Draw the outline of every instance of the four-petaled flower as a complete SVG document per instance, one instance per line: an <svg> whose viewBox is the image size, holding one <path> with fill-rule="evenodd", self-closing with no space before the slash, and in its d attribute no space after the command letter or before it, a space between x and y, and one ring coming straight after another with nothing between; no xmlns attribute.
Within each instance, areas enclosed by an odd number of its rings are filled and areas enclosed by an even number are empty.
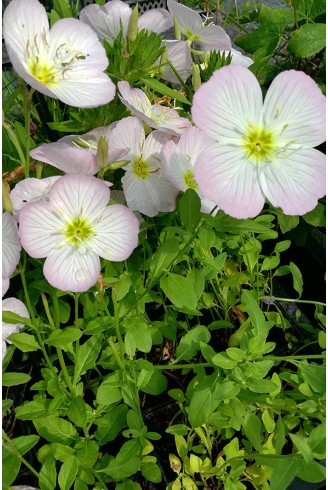
<svg viewBox="0 0 328 490"><path fill-rule="evenodd" d="M280 73L270 85L263 104L260 85L254 75L246 68L234 64L222 68L215 72L208 82L204 83L195 94L191 111L194 123L210 137L218 142L216 147L202 153L197 160L195 168L195 179L203 193L228 214L237 218L247 218L256 216L262 209L267 198L273 206L278 207L287 215L302 215L310 211L316 206L318 199L325 195L325 156L314 147L325 141L325 98L313 80L302 72L292 70Z"/></svg>
<svg viewBox="0 0 328 490"><path fill-rule="evenodd" d="M41 201L26 205L20 212L20 220L19 233L23 247L32 258L46 258L43 269L44 275L51 285L62 290L76 292L86 291L96 283L101 269L99 256L111 261L122 261L128 258L138 243L139 223L133 212L126 207L119 204L107 206L110 195L110 190L104 182L92 176L83 174L70 174L62 177L53 185L48 195L49 202Z"/></svg>
<svg viewBox="0 0 328 490"><path fill-rule="evenodd" d="M106 53L97 36L90 27L76 19L68 18L58 20L50 30L46 10L38 0L12 0L4 12L3 21L3 33L8 54L15 70L30 86L42 93L51 97L56 98L72 106L83 107L95 107L109 102L115 97L115 85L104 72L108 64Z"/></svg>

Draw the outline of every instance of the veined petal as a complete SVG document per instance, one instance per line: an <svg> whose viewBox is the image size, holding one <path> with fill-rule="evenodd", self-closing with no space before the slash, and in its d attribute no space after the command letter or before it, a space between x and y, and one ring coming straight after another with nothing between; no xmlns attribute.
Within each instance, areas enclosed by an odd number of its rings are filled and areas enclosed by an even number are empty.
<svg viewBox="0 0 328 490"><path fill-rule="evenodd" d="M20 241L18 235L17 224L15 220L11 214L5 211L2 215L2 278L8 278L14 271L19 261L20 256L21 246Z"/></svg>
<svg viewBox="0 0 328 490"><path fill-rule="evenodd" d="M231 41L229 37L222 27L215 25L211 25L202 27L201 33L201 37L200 41L201 45L208 49L213 50L227 50L231 49Z"/></svg>
<svg viewBox="0 0 328 490"><path fill-rule="evenodd" d="M171 139L172 139L172 135L158 130L154 130L146 138L144 147L143 151L143 155L146 160L152 156L157 157L159 162L159 154L164 144Z"/></svg>
<svg viewBox="0 0 328 490"><path fill-rule="evenodd" d="M230 53L232 57L231 60L231 64L236 65L242 66L246 68L248 68L252 63L253 65L253 61L251 58L244 55L239 51L235 49L231 48L228 50L223 50L223 54L224 52L227 57Z"/></svg>
<svg viewBox="0 0 328 490"><path fill-rule="evenodd" d="M279 134L279 146L290 143L295 147L311 147L316 146L324 142L326 133L325 124L326 113L325 106L325 98L316 84L310 77L302 72L291 70L281 73L275 78L267 92L264 103L263 111L265 124L270 129L275 129Z"/></svg>
<svg viewBox="0 0 328 490"><path fill-rule="evenodd" d="M151 174L147 178L143 179L137 177L128 169L122 179L122 183L127 203L130 209L140 212L150 217L157 215L160 211L164 212L168 212L175 209L175 203L178 190L159 172Z"/></svg>
<svg viewBox="0 0 328 490"><path fill-rule="evenodd" d="M181 136L177 144L180 151L188 155L192 166L194 166L197 159L200 154L204 151L208 150L211 146L216 145L215 141L207 136L202 130L196 127L189 127Z"/></svg>
<svg viewBox="0 0 328 490"><path fill-rule="evenodd" d="M32 178L27 178L17 183L14 188L10 193L10 197L13 207L14 212L14 216L18 214L20 210L28 204L42 200L48 200L48 194L52 185L61 177L59 176L54 176L42 179Z"/></svg>
<svg viewBox="0 0 328 490"><path fill-rule="evenodd" d="M24 65L28 57L29 43L33 43L34 39L38 43L42 37L48 35L49 25L47 14L45 9L38 0L12 0L5 10L3 17L3 36L5 40L8 53L11 60L11 53L16 53L17 57ZM13 62L14 69L16 68Z"/></svg>
<svg viewBox="0 0 328 490"><path fill-rule="evenodd" d="M241 149L226 145L218 145L215 151L205 152L200 155L195 166L195 177L200 189L206 197L215 203L226 213L237 218L246 218L255 217L262 209L265 201L265 197L259 183L257 167L246 159L244 153Z"/></svg>
<svg viewBox="0 0 328 490"><path fill-rule="evenodd" d="M114 35L115 37L119 34L120 30L120 26L122 23L123 36L126 36L128 30L129 22L132 11L131 7L124 2L120 0L113 0L108 2L104 5L104 9L107 15L109 16L110 20L107 20L114 29Z"/></svg>
<svg viewBox="0 0 328 490"><path fill-rule="evenodd" d="M262 94L260 86L254 75L247 69L243 67L235 65L230 65L223 67L215 72L208 82L204 83L197 91L194 96L191 111L194 123L206 133L209 137L221 142L228 142L232 144L239 143L239 138L245 131L249 122L254 124L258 123L261 117L262 101Z"/></svg>
<svg viewBox="0 0 328 490"><path fill-rule="evenodd" d="M52 205L46 201L39 201L25 206L20 212L19 236L23 247L31 257L38 258L44 258L55 248L59 246L63 241L62 231L63 227L63 222L59 216L55 213Z"/></svg>
<svg viewBox="0 0 328 490"><path fill-rule="evenodd" d="M171 16L167 10L162 8L158 8L156 9L152 9L147 11L140 16L138 20L138 30L145 29L159 34L167 30L173 26L173 21Z"/></svg>
<svg viewBox="0 0 328 490"><path fill-rule="evenodd" d="M6 294L9 288L10 281L9 278L2 278L2 297Z"/></svg>
<svg viewBox="0 0 328 490"><path fill-rule="evenodd" d="M127 32L129 20L132 12L131 8L123 2L118 0L109 2L104 6L94 5L88 5L81 10L79 18L83 22L89 25L97 34L100 39L105 39L111 44L118 35L120 31L120 22L122 22L123 34L125 36Z"/></svg>
<svg viewBox="0 0 328 490"><path fill-rule="evenodd" d="M153 104L151 108L150 122L147 123L154 128L173 135L177 136L181 134L188 128L192 125L189 120L180 116L177 111L171 108L157 104Z"/></svg>
<svg viewBox="0 0 328 490"><path fill-rule="evenodd" d="M51 89L52 95L59 99L65 103L75 107L84 108L92 108L109 103L115 96L115 86L108 76L104 73L99 73L98 77L91 77L87 70L80 72L77 77L70 74L65 75L65 79L61 80L59 84Z"/></svg>
<svg viewBox="0 0 328 490"><path fill-rule="evenodd" d="M325 172L326 168L325 155L315 149L305 149L297 151L291 151L282 158L277 158L262 169L259 167L260 175L260 181L263 192L273 205L281 208L284 213L288 215L302 215L314 209L317 204L318 199L324 196L326 191L325 186Z"/></svg>
<svg viewBox="0 0 328 490"><path fill-rule="evenodd" d="M11 312L15 313L23 318L30 318L29 312L23 302L15 298L11 297L2 300L2 311ZM14 333L16 333L25 325L21 323L15 324L8 324L2 321L2 340L6 340L8 343L12 343L6 338Z"/></svg>
<svg viewBox="0 0 328 490"><path fill-rule="evenodd" d="M132 159L134 155L140 155L143 151L145 140L145 133L143 125L139 120L135 117L130 116L119 121L116 126L113 130L108 140L108 145L111 151L122 149L128 149L129 153L124 158L128 160Z"/></svg>
<svg viewBox="0 0 328 490"><path fill-rule="evenodd" d="M123 261L129 257L138 244L139 223L133 212L125 206L117 203L106 208L98 222L95 225L95 236L93 242L93 250L100 256L108 260L115 261Z"/></svg>
<svg viewBox="0 0 328 490"><path fill-rule="evenodd" d="M80 148L69 141L60 141L41 145L30 152L30 156L34 159L51 165L59 169L68 174L75 173L84 173L94 175L98 170L96 155L90 152L88 149Z"/></svg>
<svg viewBox="0 0 328 490"><path fill-rule="evenodd" d="M117 85L120 92L119 96L121 101L129 110L142 119L146 116L148 116L148 120L151 112L151 104L148 98L144 92L140 89L136 88L132 88L128 82L124 81L120 81Z"/></svg>
<svg viewBox="0 0 328 490"><path fill-rule="evenodd" d="M43 273L48 282L53 286L64 291L81 292L86 291L96 283L100 272L100 260L97 254L85 249L83 251L70 246L63 246L65 247L54 249L48 256L44 264Z"/></svg>
<svg viewBox="0 0 328 490"><path fill-rule="evenodd" d="M187 35L191 33L199 32L198 31L202 26L202 20L199 14L193 10L179 3L174 0L167 0L167 6L170 13L173 18L175 17L178 23L182 33Z"/></svg>
<svg viewBox="0 0 328 490"><path fill-rule="evenodd" d="M65 219L73 219L82 214L87 220L92 221L96 219L102 212L108 203L110 192L108 186L102 181L92 176L84 174L70 174L61 177L52 187L49 193L49 200L54 209Z"/></svg>
<svg viewBox="0 0 328 490"><path fill-rule="evenodd" d="M172 64L182 80L184 81L190 76L191 72L192 60L189 48L185 41L166 40L166 44L167 50L167 55L168 59ZM161 78L175 84L180 84L179 80L169 65L165 65L162 73Z"/></svg>

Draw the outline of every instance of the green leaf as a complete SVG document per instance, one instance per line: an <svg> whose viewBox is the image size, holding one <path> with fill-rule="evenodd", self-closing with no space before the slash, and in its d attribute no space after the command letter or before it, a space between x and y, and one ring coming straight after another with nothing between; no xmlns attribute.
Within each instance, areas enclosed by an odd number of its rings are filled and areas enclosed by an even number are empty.
<svg viewBox="0 0 328 490"><path fill-rule="evenodd" d="M137 349L142 352L147 353L151 350L152 344L152 339L150 331L150 327L142 316L134 316L128 318L124 325L129 335L133 337L134 344Z"/></svg>
<svg viewBox="0 0 328 490"><path fill-rule="evenodd" d="M24 405L18 406L15 410L17 418L21 420L32 420L37 419L48 416L48 411L50 400L48 399L37 399L30 402L25 403Z"/></svg>
<svg viewBox="0 0 328 490"><path fill-rule="evenodd" d="M204 424L215 410L219 404L221 399L219 392L220 384L218 380L220 375L217 373L213 373L212 375L203 377L196 386L191 397L188 414L189 421L192 427L199 427Z"/></svg>
<svg viewBox="0 0 328 490"><path fill-rule="evenodd" d="M326 44L326 25L317 23L318 24L314 24L306 24L302 26L298 29L293 32L290 41L288 42L287 49L296 56L302 58L306 58L312 56L320 51L325 48Z"/></svg>
<svg viewBox="0 0 328 490"><path fill-rule="evenodd" d="M56 472L56 463L54 458L48 458L43 464L39 473L39 485L41 490L54 490L56 487L56 481L57 477Z"/></svg>
<svg viewBox="0 0 328 490"><path fill-rule="evenodd" d="M266 337L268 333L270 323L266 321L263 313L253 295L251 291L243 290L241 297L242 301L251 320L251 322L254 328L255 335L260 335Z"/></svg>
<svg viewBox="0 0 328 490"><path fill-rule="evenodd" d="M298 364L301 374L305 382L307 382L313 391L320 393L322 396L325 392L326 388L326 372L324 366L317 365L313 363L308 364L304 361L302 363Z"/></svg>
<svg viewBox="0 0 328 490"><path fill-rule="evenodd" d="M42 419L33 421L34 424L39 434L49 442L57 442L65 445L71 445L77 435L77 431L76 430L71 423L63 419L54 416L50 416Z"/></svg>
<svg viewBox="0 0 328 490"><path fill-rule="evenodd" d="M326 225L326 208L323 204L319 202L315 208L311 211L303 215L302 218L310 225L318 227L325 227Z"/></svg>
<svg viewBox="0 0 328 490"><path fill-rule="evenodd" d="M74 381L77 381L81 375L85 374L87 370L95 367L95 363L98 357L101 348L102 342L102 335L96 335L88 339L84 344L80 346L75 361Z"/></svg>
<svg viewBox="0 0 328 490"><path fill-rule="evenodd" d="M32 449L38 442L40 439L40 437L36 435L30 435L26 436L21 436L14 439L12 439L12 443L18 451L22 456Z"/></svg>
<svg viewBox="0 0 328 490"><path fill-rule="evenodd" d="M189 100L181 94L175 90L171 89L161 82L153 78L148 78L144 77L140 79L140 81L150 88L154 90L163 95L165 95L177 100L183 103L191 106L191 102L187 101Z"/></svg>
<svg viewBox="0 0 328 490"><path fill-rule="evenodd" d="M154 483L160 483L162 480L162 475L161 471L159 467L156 463L152 462L145 462L147 463L142 463L141 468L141 473L146 480L151 482Z"/></svg>
<svg viewBox="0 0 328 490"><path fill-rule="evenodd" d="M325 480L326 476L326 468L321 464L315 461L312 461L307 464L305 464L297 471L296 476L302 480L303 480L310 483L316 483Z"/></svg>
<svg viewBox="0 0 328 490"><path fill-rule="evenodd" d="M58 483L61 490L69 490L73 484L77 475L78 469L78 461L76 456L70 456L62 465L59 472L58 477Z"/></svg>
<svg viewBox="0 0 328 490"><path fill-rule="evenodd" d="M141 465L140 454L140 444L138 440L130 440L132 441L125 442L118 453L116 458L111 459L107 467L97 471L104 473L110 476L115 480L120 480L128 477L134 474L139 470Z"/></svg>
<svg viewBox="0 0 328 490"><path fill-rule="evenodd" d="M70 121L54 122L48 122L47 125L48 125L50 129L55 130L60 132L77 133L81 132L81 123L78 121L72 120L68 120Z"/></svg>
<svg viewBox="0 0 328 490"><path fill-rule="evenodd" d="M261 426L262 428L261 420L256 415L252 414L248 414L245 418L242 425L244 433L247 438L251 443L256 451L262 452L262 443Z"/></svg>
<svg viewBox="0 0 328 490"><path fill-rule="evenodd" d="M31 376L27 374L23 373L18 373L14 372L10 373L11 372L7 372L2 375L2 385L6 387L14 386L27 383L31 378Z"/></svg>
<svg viewBox="0 0 328 490"><path fill-rule="evenodd" d="M200 342L208 343L211 337L210 333L205 326L199 325L193 328L182 337L178 346L176 350L176 357L175 362L183 360L189 360L195 356L200 349Z"/></svg>
<svg viewBox="0 0 328 490"><path fill-rule="evenodd" d="M111 332L113 332L113 335L115 331L112 320L107 316L98 316L98 317L88 322L85 329L83 333L87 335L94 335L103 332L107 332L108 335L111 335Z"/></svg>
<svg viewBox="0 0 328 490"><path fill-rule="evenodd" d="M282 212L278 210L278 214L277 215L278 219L278 223L283 234L295 228L299 223L299 216L294 216L284 215Z"/></svg>
<svg viewBox="0 0 328 490"><path fill-rule="evenodd" d="M95 423L98 427L95 433L95 436L100 445L102 445L108 442L113 441L121 430L126 424L126 416L129 408L125 404L121 404L108 409L106 415L100 418L96 419Z"/></svg>
<svg viewBox="0 0 328 490"><path fill-rule="evenodd" d="M296 434L289 434L290 437L294 445L299 451L302 455L306 463L310 463L313 459L312 452L308 444L307 440Z"/></svg>
<svg viewBox="0 0 328 490"><path fill-rule="evenodd" d="M179 202L179 212L182 224L186 227L187 230L191 232L195 229L199 222L201 218L201 212L200 214L201 204L200 199L198 195L194 189L187 189L181 198Z"/></svg>
<svg viewBox="0 0 328 490"><path fill-rule="evenodd" d="M151 282L170 266L179 253L179 241L173 237L168 240L161 245L156 251L151 259L150 266Z"/></svg>
<svg viewBox="0 0 328 490"><path fill-rule="evenodd" d="M291 241L289 240L283 240L285 241L278 242L275 246L274 250L276 253L280 253L285 251L290 247L291 243Z"/></svg>
<svg viewBox="0 0 328 490"><path fill-rule="evenodd" d="M141 391L153 395L158 395L165 391L167 387L167 379L163 374L163 373L158 370L153 372L150 378L150 379L146 385L142 387Z"/></svg>
<svg viewBox="0 0 328 490"><path fill-rule="evenodd" d="M303 280L301 272L299 268L292 262L290 262L289 266L292 274L293 280L293 285L294 289L298 292L299 296L299 298L302 294L303 290Z"/></svg>
<svg viewBox="0 0 328 490"><path fill-rule="evenodd" d="M87 423L87 418L86 405L82 397L83 396L76 396L71 399L71 400L67 413L68 418L76 425L79 427L85 428Z"/></svg>
<svg viewBox="0 0 328 490"><path fill-rule="evenodd" d="M77 340L82 336L82 332L79 329L71 327L66 327L66 328L53 331L48 338L46 342L50 345L56 347L61 347L61 348L65 347L68 343L73 342Z"/></svg>
<svg viewBox="0 0 328 490"><path fill-rule="evenodd" d="M261 272L274 269L279 265L280 261L280 256L278 255L273 255L275 256L267 257L265 258L260 269L261 271Z"/></svg>
<svg viewBox="0 0 328 490"><path fill-rule="evenodd" d="M195 292L193 288L192 282L186 278L177 274L169 273L162 277L160 281L160 286L165 294L174 305L180 308L185 306L191 310L195 310L197 306L197 300Z"/></svg>
<svg viewBox="0 0 328 490"><path fill-rule="evenodd" d="M122 383L121 378L119 372L114 372L106 377L101 383L98 388L96 398L97 403L101 405L110 405L116 403L122 399L121 387Z"/></svg>
<svg viewBox="0 0 328 490"><path fill-rule="evenodd" d="M99 447L97 443L88 439L81 439L75 446L74 448L76 452L77 457L79 464L86 468L92 468L98 459Z"/></svg>
<svg viewBox="0 0 328 490"><path fill-rule="evenodd" d="M312 430L309 436L308 441L310 447L316 458L324 458L326 447L326 426L325 422L323 422L320 424Z"/></svg>
<svg viewBox="0 0 328 490"><path fill-rule="evenodd" d="M23 352L29 352L34 351L40 349L39 345L38 344L33 335L31 335L23 332L21 333L15 333L11 334L8 338L15 346Z"/></svg>
<svg viewBox="0 0 328 490"><path fill-rule="evenodd" d="M13 451L12 453L13 449L9 450L6 448L11 448L5 442L2 449L2 488L7 490L10 486L15 480L19 472L21 464L21 460Z"/></svg>
<svg viewBox="0 0 328 490"><path fill-rule="evenodd" d="M263 224L251 219L239 219L233 218L225 214L220 210L214 218L215 228L220 232L231 233L235 234L240 233L246 233L250 232L255 233L264 233L268 231L273 226L271 223Z"/></svg>
<svg viewBox="0 0 328 490"><path fill-rule="evenodd" d="M4 399L6 400L2 400L2 412L3 414L7 412L11 407L13 404L13 400L11 399Z"/></svg>
<svg viewBox="0 0 328 490"><path fill-rule="evenodd" d="M31 320L28 318L22 317L15 313L8 311L3 311L2 314L2 320L4 323L13 324L22 324L28 326L32 326Z"/></svg>

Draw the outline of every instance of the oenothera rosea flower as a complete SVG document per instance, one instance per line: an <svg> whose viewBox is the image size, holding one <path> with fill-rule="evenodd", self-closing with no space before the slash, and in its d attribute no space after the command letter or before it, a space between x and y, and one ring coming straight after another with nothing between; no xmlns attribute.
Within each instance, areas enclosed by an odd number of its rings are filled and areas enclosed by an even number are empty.
<svg viewBox="0 0 328 490"><path fill-rule="evenodd" d="M126 207L118 204L107 206L110 196L110 191L107 184L93 176L82 174L71 174L60 177L51 188L48 195L48 201L41 201L26 205L20 212L20 219L19 232L22 245L30 256L36 258L46 258L43 269L44 275L51 285L62 290L76 292L86 291L96 283L101 269L99 256L111 261L121 261L127 259L137 245L138 241L139 223L133 212Z"/></svg>
<svg viewBox="0 0 328 490"><path fill-rule="evenodd" d="M59 169L68 174L75 173L83 173L93 175L97 173L100 169L97 159L97 153L99 141L102 136L107 147L107 164L118 160L122 160L127 152L123 150L113 149L108 145L108 140L112 130L116 123L114 123L107 127L97 128L83 135L72 135L66 136L53 143L45 143L34 149L30 152L30 156L35 159L42 162L47 163Z"/></svg>
<svg viewBox="0 0 328 490"><path fill-rule="evenodd" d="M152 104L145 93L140 88L132 88L127 81L121 81L117 83L120 93L120 99L125 106L138 118L143 121L151 127L173 135L179 135L188 128L191 124L189 120L180 116L176 110L159 104Z"/></svg>
<svg viewBox="0 0 328 490"><path fill-rule="evenodd" d="M199 88L193 99L192 114L194 123L210 137L218 142L216 147L202 153L197 160L195 168L195 179L203 193L229 215L239 218L255 217L262 209L267 198L274 207L280 207L286 215L302 215L310 211L316 206L318 199L325 195L325 156L314 147L325 141L325 98L313 80L302 72L291 70L280 73L273 81L267 92L264 103L260 86L256 78L248 69L235 65L230 65L217 70L210 79Z"/></svg>
<svg viewBox="0 0 328 490"><path fill-rule="evenodd" d="M126 37L128 30L130 18L133 10L124 2L120 0L112 0L101 6L96 4L88 5L82 9L79 17L81 21L89 25L97 34L101 40L105 39L111 44L119 34L122 26L123 37ZM145 29L153 32L160 33L165 31L174 25L169 13L164 9L159 8L150 10L141 15L138 20L138 30Z"/></svg>
<svg viewBox="0 0 328 490"><path fill-rule="evenodd" d="M182 84L172 69L170 65L171 63L178 74L180 78L184 81L190 76L192 67L192 60L189 48L185 41L171 40L165 41L167 52L167 58L170 63L167 63L162 67L161 78L175 84Z"/></svg>
<svg viewBox="0 0 328 490"><path fill-rule="evenodd" d="M11 312L16 314L23 318L30 318L29 312L23 302L15 298L12 297L2 300L2 312ZM8 338L12 333L18 333L21 328L25 325L23 323L11 324L6 323L2 321L2 360L6 354L6 350L7 346L6 343L12 343Z"/></svg>
<svg viewBox="0 0 328 490"><path fill-rule="evenodd" d="M21 246L18 234L17 224L13 216L8 212L4 212L2 215L2 296L6 293L9 287L9 279L10 275L14 272L18 264L20 258Z"/></svg>
<svg viewBox="0 0 328 490"><path fill-rule="evenodd" d="M115 86L110 79L104 72L108 65L108 61L105 50L94 31L88 26L76 19L68 18L58 20L50 30L46 10L38 0L12 0L4 12L3 21L3 34L6 44L8 54L15 70L31 87L48 96L59 99L72 106L83 107L94 107L105 104L112 100L115 95Z"/></svg>
<svg viewBox="0 0 328 490"><path fill-rule="evenodd" d="M204 26L201 16L193 10L174 0L167 0L167 6L172 18L175 18L182 34L186 37L189 44L196 42L200 47L215 50L229 50L231 47L231 40L222 27L215 25Z"/></svg>
<svg viewBox="0 0 328 490"><path fill-rule="evenodd" d="M136 117L129 117L120 121L114 129L110 138L110 142L113 147L129 149L129 154L124 158L130 162L124 168L125 174L122 178L122 183L123 189L128 206L135 211L139 211L144 214L151 217L156 215L161 211L165 212L174 210L176 198L178 191L162 174L160 158L159 155L163 145L172 137L169 134L156 130L151 133L145 139L145 132L142 124Z"/></svg>
<svg viewBox="0 0 328 490"><path fill-rule="evenodd" d="M184 191L190 188L195 190L198 194L201 200L202 207L202 211L208 213L212 211L216 206L213 202L206 198L200 190L195 180L194 173L194 167L198 157L201 153L207 150L215 142L207 136L199 129L195 127L191 127L183 133L177 143L171 140L166 143L163 147L160 154L162 171L165 177L179 190Z"/></svg>

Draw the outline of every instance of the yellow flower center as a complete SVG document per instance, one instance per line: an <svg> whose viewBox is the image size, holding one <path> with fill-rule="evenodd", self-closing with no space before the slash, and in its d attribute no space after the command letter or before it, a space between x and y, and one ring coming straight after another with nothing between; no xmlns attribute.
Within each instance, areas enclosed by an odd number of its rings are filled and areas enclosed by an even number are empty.
<svg viewBox="0 0 328 490"><path fill-rule="evenodd" d="M189 41L194 41L201 40L201 37L198 35L192 33L192 31L191 31L187 29L186 31L185 29L185 33L188 38Z"/></svg>
<svg viewBox="0 0 328 490"><path fill-rule="evenodd" d="M139 157L133 161L132 167L132 171L134 175L141 179L144 179L149 176L150 172L150 167L147 161L143 160L141 156Z"/></svg>
<svg viewBox="0 0 328 490"><path fill-rule="evenodd" d="M195 180L194 176L194 172L191 170L187 170L184 174L183 176L186 187L189 188L196 190L198 190L198 186Z"/></svg>
<svg viewBox="0 0 328 490"><path fill-rule="evenodd" d="M92 224L83 217L79 216L67 224L65 232L65 237L70 244L77 248L81 246L83 242L94 235L94 230Z"/></svg>
<svg viewBox="0 0 328 490"><path fill-rule="evenodd" d="M261 126L255 126L250 123L242 139L242 145L245 151L248 158L253 159L257 163L262 163L270 161L274 158L274 156L277 145L276 141L274 137L274 133Z"/></svg>
<svg viewBox="0 0 328 490"><path fill-rule="evenodd" d="M31 75L37 79L42 84L50 86L55 84L56 80L57 71L54 66L51 65L47 62L41 62L37 59L31 59L30 67L30 71Z"/></svg>

